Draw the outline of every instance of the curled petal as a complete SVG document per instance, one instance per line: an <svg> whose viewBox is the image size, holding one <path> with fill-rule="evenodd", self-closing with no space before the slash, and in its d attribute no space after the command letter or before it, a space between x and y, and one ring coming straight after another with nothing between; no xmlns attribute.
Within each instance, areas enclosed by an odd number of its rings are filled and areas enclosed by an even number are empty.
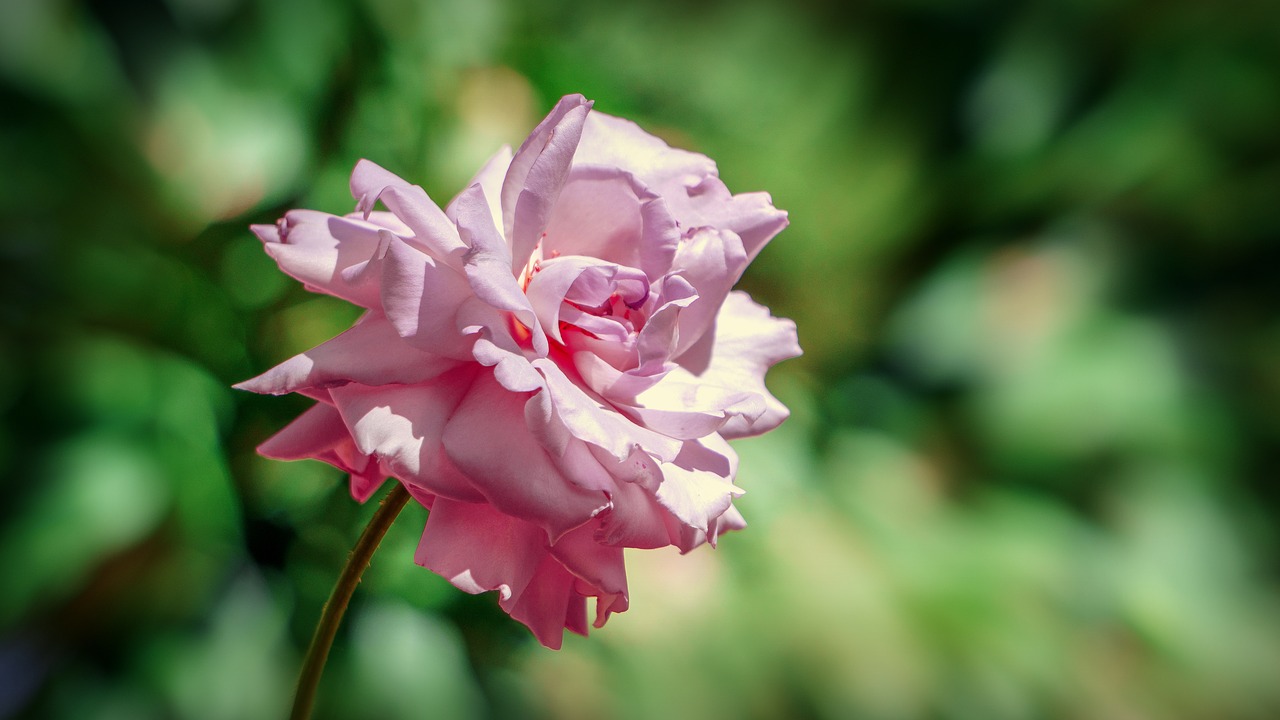
<svg viewBox="0 0 1280 720"><path fill-rule="evenodd" d="M698 299L680 314L678 355L688 349L711 327L724 300L747 266L747 258L740 238L733 231L705 228L695 232L679 244L672 269L686 279L698 292Z"/></svg>
<svg viewBox="0 0 1280 720"><path fill-rule="evenodd" d="M732 479L736 474L737 454L716 434L698 441L685 442L678 457L672 462L662 464L663 481L655 493L656 500L684 525L707 533L713 521L728 509L734 497L741 495L743 491L732 484Z"/></svg>
<svg viewBox="0 0 1280 720"><path fill-rule="evenodd" d="M252 228L264 244L264 248L283 271L301 281L311 290L332 295L367 308L378 307L378 286L343 276L345 270L367 262L377 254L383 241L378 232L382 228L375 224L313 211L293 210L288 212L277 226L257 225Z"/></svg>
<svg viewBox="0 0 1280 720"><path fill-rule="evenodd" d="M473 185L459 195L455 208L459 232L468 249L463 258L465 274L475 296L498 310L507 311L529 331L535 352L542 356L548 353L547 340L527 297L512 274L510 250L502 240L492 222L492 216L481 186Z"/></svg>
<svg viewBox="0 0 1280 720"><path fill-rule="evenodd" d="M357 200L357 211L368 217L379 200L413 233L413 242L436 259L455 266L466 249L452 223L421 187L411 184L368 160L360 160L354 169L350 183L352 194Z"/></svg>
<svg viewBox="0 0 1280 720"><path fill-rule="evenodd" d="M591 104L579 94L563 97L551 112L534 130L516 152L507 172L501 191L504 233L510 243L511 263L510 272L517 272L527 261L542 235L569 171Z"/></svg>

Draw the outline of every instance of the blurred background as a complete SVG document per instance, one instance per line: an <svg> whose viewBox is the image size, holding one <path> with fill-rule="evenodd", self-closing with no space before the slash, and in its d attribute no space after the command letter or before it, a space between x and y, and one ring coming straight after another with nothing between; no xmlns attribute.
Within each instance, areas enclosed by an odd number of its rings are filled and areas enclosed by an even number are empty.
<svg viewBox="0 0 1280 720"><path fill-rule="evenodd" d="M498 610L494 596L468 597L411 561L426 511L409 508L394 527L357 594L323 682L319 718L1280 718L1280 491L1280 8L1274 2L911 0L679 3L243 0L6 0L0 8L0 456L6 478L0 521L0 718L265 718L285 715L302 652L346 553L374 508L352 502L337 471L320 464L265 461L252 448L308 405L306 399L254 397L228 387L345 329L355 309L310 293L277 271L246 227L297 207L349 212L347 174L367 156L447 201L501 143L518 143L562 94L578 91L677 145L709 154L733 191L768 190L793 221L751 268L741 284L777 314L796 319L806 355L775 368L769 382L794 414L775 434L738 444L748 530L684 557L656 550L628 556L633 610L553 653Z"/></svg>

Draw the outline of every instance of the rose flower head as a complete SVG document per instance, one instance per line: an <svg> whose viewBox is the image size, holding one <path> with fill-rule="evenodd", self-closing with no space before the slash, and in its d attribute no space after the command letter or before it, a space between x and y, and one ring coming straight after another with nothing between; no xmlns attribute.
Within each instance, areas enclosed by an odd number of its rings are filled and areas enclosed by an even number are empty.
<svg viewBox="0 0 1280 720"><path fill-rule="evenodd" d="M500 606L548 647L559 648L564 629L587 634L587 597L595 597L595 627L629 606L622 549L676 546L686 552L746 523L735 508L737 458L726 439L757 435L778 426L789 412L766 388L763 377L771 365L800 354L794 322L778 318L733 286L752 259L789 221L765 193L730 194L708 157L670 147L631 122L594 111L582 96L564 97L515 152L503 147L443 211L424 191L369 161L357 163L350 180L356 212L343 216L292 209L277 224L253 227L278 266L313 291L336 296L366 309L346 332L236 387L264 394L302 393L318 402L258 449L267 458L323 460L351 474L351 494L364 502L388 476L403 484L430 512L415 560L468 593L498 590Z"/></svg>

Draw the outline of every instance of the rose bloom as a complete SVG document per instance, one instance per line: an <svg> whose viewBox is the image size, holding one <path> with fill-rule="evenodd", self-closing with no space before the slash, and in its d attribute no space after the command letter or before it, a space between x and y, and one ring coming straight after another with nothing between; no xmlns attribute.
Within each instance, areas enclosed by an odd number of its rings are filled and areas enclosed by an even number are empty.
<svg viewBox="0 0 1280 720"><path fill-rule="evenodd" d="M262 394L301 393L319 402L258 448L267 458L323 460L351 474L351 494L362 502L390 475L431 511L415 560L470 594L498 590L501 607L549 647L559 648L564 629L587 634L587 597L595 598L595 627L629 606L623 549L675 546L686 552L746 523L734 507L737 456L725 440L764 433L789 414L762 381L769 366L800 354L794 322L778 319L733 286L760 249L788 223L765 193L730 194L707 156L671 148L630 122L591 110L591 103L576 94L562 99L514 154L503 147L443 212L424 191L367 160L357 163L350 180L357 211L345 216L293 209L276 224L253 228L281 269L313 290L342 298L367 310L349 330L237 387Z"/></svg>

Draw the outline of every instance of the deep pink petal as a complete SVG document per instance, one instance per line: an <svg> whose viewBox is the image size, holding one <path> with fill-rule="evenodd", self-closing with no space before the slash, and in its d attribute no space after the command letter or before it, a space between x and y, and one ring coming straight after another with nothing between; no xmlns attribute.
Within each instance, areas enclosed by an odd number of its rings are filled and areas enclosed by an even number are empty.
<svg viewBox="0 0 1280 720"><path fill-rule="evenodd" d="M501 192L501 205L503 212L503 231L510 243L512 262L511 271L516 272L524 266L546 227L570 168L591 104L580 95L570 95L561 99L549 114L534 130L516 152L510 164Z"/></svg>
<svg viewBox="0 0 1280 720"><path fill-rule="evenodd" d="M444 447L454 463L499 511L538 524L553 541L597 514L609 503L603 494L578 487L559 472L525 424L526 395L509 392L488 372L482 372L449 419L444 435Z"/></svg>
<svg viewBox="0 0 1280 720"><path fill-rule="evenodd" d="M597 597L597 615L594 625L598 628L604 625L610 613L624 611L628 605L628 589L622 548L601 544L595 538L595 527L584 526L566 535L551 548L551 554L572 574L581 581L575 588L577 593Z"/></svg>
<svg viewBox="0 0 1280 720"><path fill-rule="evenodd" d="M458 361L440 357L412 347L402 340L394 328L381 313L367 315L347 331L320 345L288 360L256 378L234 385L237 389L276 395L294 392L302 388L323 388L340 386L353 382L369 386L393 384L411 384L425 382L456 366Z"/></svg>
<svg viewBox="0 0 1280 720"><path fill-rule="evenodd" d="M564 629L569 629L580 634L587 634L585 598L574 590L578 580L553 557L548 553L543 556L532 577L520 594L499 602L512 617L529 627L541 644L551 649L558 649L562 646Z"/></svg>

